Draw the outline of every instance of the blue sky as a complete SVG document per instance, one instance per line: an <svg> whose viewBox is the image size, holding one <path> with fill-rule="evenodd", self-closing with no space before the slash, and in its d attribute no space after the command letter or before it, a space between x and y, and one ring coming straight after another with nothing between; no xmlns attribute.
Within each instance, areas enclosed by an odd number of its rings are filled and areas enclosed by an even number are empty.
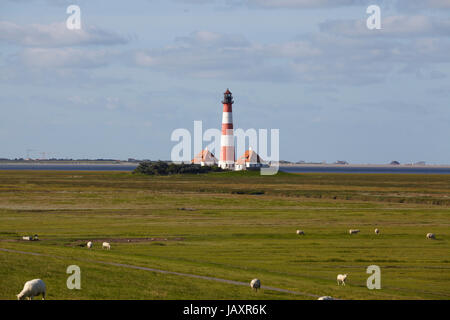
<svg viewBox="0 0 450 320"><path fill-rule="evenodd" d="M135 1L77 0L7 0L0 3L0 157L25 157L27 149L33 149L32 155L37 156L42 152L57 158L125 158L169 159L174 142L170 141L171 132L178 127L193 130L193 120L202 120L204 128L220 128L223 92L229 87L235 97L234 112L234 128L280 128L280 158L293 161L327 161L346 160L353 163L385 163L395 160L406 162L450 163L450 52L450 0L277 0L139 0ZM81 7L82 28L79 32L65 29L66 9L72 3ZM366 9L371 3L381 6L382 30L368 30Z"/></svg>

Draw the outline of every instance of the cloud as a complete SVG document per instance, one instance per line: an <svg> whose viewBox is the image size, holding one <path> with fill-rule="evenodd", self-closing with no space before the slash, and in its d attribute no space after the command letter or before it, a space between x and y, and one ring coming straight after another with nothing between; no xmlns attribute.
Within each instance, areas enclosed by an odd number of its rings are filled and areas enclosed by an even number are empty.
<svg viewBox="0 0 450 320"><path fill-rule="evenodd" d="M447 77L446 71L440 69L439 63L450 63L450 39L430 36L425 36L432 31L423 32L423 37L409 37L409 30L397 26L396 37L373 37L352 36L342 31L338 25L328 25L319 32L306 35L285 42L265 43L252 42L242 35L218 33L209 31L197 31L184 36L176 37L170 45L158 48L128 50L124 52L107 48L100 49L96 48L40 47L25 47L18 53L10 56L6 60L9 66L53 71L58 78L73 77L74 72L104 67L110 65L132 66L177 77L188 77L204 79L228 79L246 81L281 82L294 82L306 84L335 85L365 85L382 82L393 74L402 75L408 74L420 79L438 80ZM3 81L7 81L14 73L6 71ZM110 100L110 107L115 104Z"/></svg>
<svg viewBox="0 0 450 320"><path fill-rule="evenodd" d="M317 57L323 55L323 51L319 48L315 46L313 46L310 42L302 40L298 40L294 41L289 41L284 43L278 44L270 44L263 46L263 50L266 54L275 58L281 58L302 59L310 57Z"/></svg>
<svg viewBox="0 0 450 320"><path fill-rule="evenodd" d="M0 42L26 46L45 47L83 46L90 45L119 45L129 43L128 39L113 32L107 31L94 26L84 26L79 30L71 30L67 29L65 23L54 23L47 25L39 24L23 25L19 25L12 22L4 21L0 21Z"/></svg>
<svg viewBox="0 0 450 320"><path fill-rule="evenodd" d="M378 1L370 0L228 0L227 3L244 4L255 7L278 8L297 8L301 9L312 8L327 8L338 7L361 6L366 6L374 4L391 6L394 5L399 11L403 11L407 10L412 11L416 11L426 9L450 9L450 0L376 0Z"/></svg>
<svg viewBox="0 0 450 320"><path fill-rule="evenodd" d="M139 50L133 53L133 62L140 67L145 67L175 75L182 73L202 78L236 78L248 80L259 80L284 81L292 79L293 74L288 62L294 58L310 57L321 54L319 49L311 47L308 43L301 41L295 41L279 44L263 44L252 43L242 36L216 33L203 31L198 31L184 37L177 37L173 45L158 49L144 50Z"/></svg>
<svg viewBox="0 0 450 320"><path fill-rule="evenodd" d="M20 25L6 21L0 21L0 43L4 42L22 47L14 54L10 54L5 57L5 61L10 67L10 71L13 66L20 67L29 67L41 69L86 69L102 67L111 63L120 53L111 49L98 49L98 45L105 46L109 46L122 44L126 44L128 40L118 34L101 29L94 26L86 26L79 30L68 30L64 23L54 23L46 25L39 24L27 25Z"/></svg>
<svg viewBox="0 0 450 320"><path fill-rule="evenodd" d="M441 79L446 76L444 72L435 73L433 64L450 62L448 52L450 48L450 40L433 37L406 37L399 41L395 38L389 37L374 38L349 36L338 30L336 35L328 27L319 32L281 43L264 44L251 42L242 37L201 31L176 39L172 45L156 49L134 51L132 55L133 64L175 76L181 75L202 78L275 82L292 81L307 83L364 85L382 82L392 74L404 74L405 67L419 78ZM398 27L396 33L400 36L403 31ZM427 30L426 34L433 31Z"/></svg>
<svg viewBox="0 0 450 320"><path fill-rule="evenodd" d="M225 66L229 67L229 72L233 72L235 69L255 64L258 59L256 51L244 37L240 36L223 34L204 31L199 31L183 37L177 37L173 45L161 48L146 50L139 50L134 53L133 60L136 65L146 67L150 67L160 70L176 73L182 68L187 71L193 74L208 76L217 76L226 70ZM253 63L250 59L251 55L254 59Z"/></svg>
<svg viewBox="0 0 450 320"><path fill-rule="evenodd" d="M308 9L346 7L363 6L367 6L375 4L385 7L394 7L399 11L417 11L429 9L433 10L436 9L450 9L450 0L174 0L172 1L190 4L217 4L219 3L231 6L240 6L245 5L251 8L282 9Z"/></svg>
<svg viewBox="0 0 450 320"><path fill-rule="evenodd" d="M108 64L110 54L107 50L89 51L80 49L68 48L25 48L22 52L18 54L18 59L25 65L29 67L44 68L94 68L104 66Z"/></svg>
<svg viewBox="0 0 450 320"><path fill-rule="evenodd" d="M273 9L282 8L288 8L290 9L295 8L299 9L318 8L326 8L350 6L367 5L373 4L373 0L171 0L180 3L201 5L204 4L219 4L231 6L247 6L251 8L269 8Z"/></svg>
<svg viewBox="0 0 450 320"><path fill-rule="evenodd" d="M416 15L414 16L394 16L382 17L382 30L369 30L366 25L366 20L329 20L319 25L319 31L351 37L369 37L373 36L382 37L418 37L431 36L435 37L440 36L450 37L450 19L448 18L443 19L420 15Z"/></svg>
<svg viewBox="0 0 450 320"><path fill-rule="evenodd" d="M119 98L115 97L107 97L106 99L106 103L105 107L110 110L114 110L120 108L123 104Z"/></svg>
<svg viewBox="0 0 450 320"><path fill-rule="evenodd" d="M67 101L71 106L76 107L88 109L92 109L94 108L98 109L104 108L110 111L114 110L125 109L126 107L125 103L121 99L117 97L94 97L83 95L84 96L78 95L72 95L67 98Z"/></svg>
<svg viewBox="0 0 450 320"><path fill-rule="evenodd" d="M450 0L172 0L172 2L189 5L224 5L229 7L240 6L246 6L250 8L283 9L305 9L328 8L359 6L366 6L376 4L388 7L394 7L399 11L417 11L430 9L433 10L450 9ZM61 7L74 4L74 0L5 0L10 2L25 3L35 3ZM81 5L89 0L79 0L75 3ZM157 2L154 0L147 0L151 2Z"/></svg>
<svg viewBox="0 0 450 320"><path fill-rule="evenodd" d="M450 0L397 0L396 3L397 10L402 11L417 11L427 9L450 9Z"/></svg>
<svg viewBox="0 0 450 320"><path fill-rule="evenodd" d="M34 3L54 6L57 7L67 6L72 4L76 4L80 5L83 2L90 1L88 0L76 0L78 1L70 0L5 0L9 2L20 3L18 4L24 3L22 4Z"/></svg>
<svg viewBox="0 0 450 320"><path fill-rule="evenodd" d="M192 32L189 36L182 37L178 37L174 40L180 44L185 45L189 47L197 46L206 47L244 47L249 45L249 41L245 37L241 35L237 35L223 34L213 32L205 31Z"/></svg>
<svg viewBox="0 0 450 320"><path fill-rule="evenodd" d="M371 2L367 0L244 0L242 1L235 1L244 3L252 7L252 6L270 8L297 8L301 9L306 8L322 8L348 6L365 5Z"/></svg>

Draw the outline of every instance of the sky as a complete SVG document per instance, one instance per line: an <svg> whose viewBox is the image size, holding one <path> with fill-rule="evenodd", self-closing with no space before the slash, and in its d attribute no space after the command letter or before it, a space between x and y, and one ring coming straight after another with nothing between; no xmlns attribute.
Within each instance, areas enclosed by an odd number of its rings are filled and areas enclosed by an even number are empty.
<svg viewBox="0 0 450 320"><path fill-rule="evenodd" d="M40 157L44 151L47 157L61 158L168 159L176 142L171 141L171 133L179 127L193 132L194 120L203 120L203 130L221 127L223 92L229 87L234 97L233 114L234 128L279 129L280 160L326 162L345 160L351 163L388 163L395 160L405 163L423 161L434 164L450 164L450 0L139 0L127 1L93 0L1 0L0 6L0 158L25 158L28 150L32 157ZM81 8L81 30L68 30L66 8L73 3ZM368 5L378 5L381 9L381 29L369 30L366 25Z"/></svg>

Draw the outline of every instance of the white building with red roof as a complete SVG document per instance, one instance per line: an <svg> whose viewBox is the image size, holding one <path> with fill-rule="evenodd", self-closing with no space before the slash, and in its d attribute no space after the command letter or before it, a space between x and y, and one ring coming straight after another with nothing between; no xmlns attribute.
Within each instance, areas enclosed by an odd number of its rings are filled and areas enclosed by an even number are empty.
<svg viewBox="0 0 450 320"><path fill-rule="evenodd" d="M235 170L245 170L251 168L258 168L262 167L266 165L265 161L250 147L236 162L235 166Z"/></svg>
<svg viewBox="0 0 450 320"><path fill-rule="evenodd" d="M217 165L218 161L218 159L209 151L207 147L206 148L196 155L191 161L191 163L195 164L199 164L202 166L208 166Z"/></svg>

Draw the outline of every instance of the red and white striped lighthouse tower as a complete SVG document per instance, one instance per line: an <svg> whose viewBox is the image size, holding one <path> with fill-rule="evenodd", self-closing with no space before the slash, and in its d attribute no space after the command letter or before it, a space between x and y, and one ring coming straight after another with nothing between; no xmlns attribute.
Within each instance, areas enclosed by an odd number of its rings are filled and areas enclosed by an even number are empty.
<svg viewBox="0 0 450 320"><path fill-rule="evenodd" d="M221 147L221 152L220 156L219 167L223 168L234 169L235 161L234 135L233 127L232 108L233 100L232 93L228 90L224 93L223 108L222 126Z"/></svg>

